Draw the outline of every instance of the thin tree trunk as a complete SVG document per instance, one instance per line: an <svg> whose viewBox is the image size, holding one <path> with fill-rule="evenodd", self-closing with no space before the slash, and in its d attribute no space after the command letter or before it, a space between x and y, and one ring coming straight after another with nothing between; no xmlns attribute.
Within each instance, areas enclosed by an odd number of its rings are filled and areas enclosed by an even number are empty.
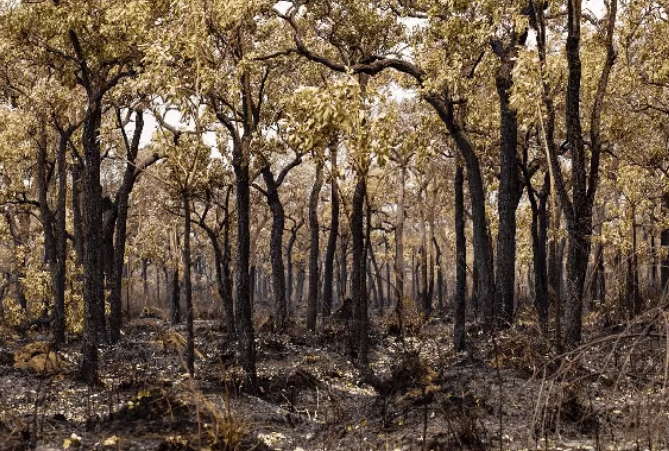
<svg viewBox="0 0 669 451"><path fill-rule="evenodd" d="M194 335L193 324L194 318L192 294L191 271L191 248L190 244L191 224L190 217L191 213L189 193L187 189L183 189L182 194L182 203L184 214L184 240L183 251L184 273L184 291L186 307L187 343L186 364L190 376L194 377Z"/></svg>
<svg viewBox="0 0 669 451"><path fill-rule="evenodd" d="M364 203L366 195L366 182L363 174L357 174L351 209L351 228L353 259L351 276L352 284L352 297L355 313L353 336L356 346L358 360L362 367L368 367L367 312L366 279L365 275L366 263L364 219Z"/></svg>
<svg viewBox="0 0 669 451"><path fill-rule="evenodd" d="M456 258L455 294L454 305L454 347L456 351L463 351L466 346L466 335L465 331L466 309L466 247L465 224L464 201L463 187L464 183L463 169L461 165L457 163L454 183L455 197L455 208Z"/></svg>
<svg viewBox="0 0 669 451"><path fill-rule="evenodd" d="M400 330L400 335L403 331L404 299L404 278L405 272L404 249L404 242L403 237L404 233L405 209L405 181L407 174L406 164L402 161L400 169L400 180L395 222L395 282L395 291L396 307L395 309Z"/></svg>
<svg viewBox="0 0 669 451"><path fill-rule="evenodd" d="M333 307L333 285L334 263L337 246L337 238L339 231L339 202L340 204L337 182L337 151L336 146L331 146L331 163L332 167L331 184L331 214L330 229L326 251L324 267L324 278L322 308L322 316L326 317L330 315Z"/></svg>
<svg viewBox="0 0 669 451"><path fill-rule="evenodd" d="M319 277L318 263L319 257L319 238L320 234L318 216L318 207L321 189L323 182L323 172L321 163L317 163L315 181L310 195L309 208L310 245L309 270L309 287L307 311L307 329L312 331L316 330L319 286L318 287Z"/></svg>

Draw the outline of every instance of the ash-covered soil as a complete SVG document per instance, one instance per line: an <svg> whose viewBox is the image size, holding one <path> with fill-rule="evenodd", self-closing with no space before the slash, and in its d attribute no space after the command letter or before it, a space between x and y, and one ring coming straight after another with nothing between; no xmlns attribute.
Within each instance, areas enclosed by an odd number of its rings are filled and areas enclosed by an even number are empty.
<svg viewBox="0 0 669 451"><path fill-rule="evenodd" d="M252 450L305 450L610 449L658 449L667 448L669 415L664 379L666 339L646 337L643 345L633 346L633 339L616 341L615 356L609 339L560 360L549 357L549 348L535 327L522 324L485 340L475 325L469 328L470 352L453 353L449 320L437 318L424 325L412 327L402 338L386 323L375 323L370 356L371 371L363 371L349 361L344 330L338 324L326 323L318 334L309 334L300 326L291 326L286 334L276 334L260 326L257 339L258 369L261 393L258 397L245 395L240 381L244 379L234 359L234 343L227 343L216 321L196 321L196 376L189 379L182 360L184 327L172 328L161 318L141 318L130 323L120 344L101 347L101 384L91 388L77 380L78 342L54 350L38 331L22 337L7 332L0 344L0 450Z"/></svg>

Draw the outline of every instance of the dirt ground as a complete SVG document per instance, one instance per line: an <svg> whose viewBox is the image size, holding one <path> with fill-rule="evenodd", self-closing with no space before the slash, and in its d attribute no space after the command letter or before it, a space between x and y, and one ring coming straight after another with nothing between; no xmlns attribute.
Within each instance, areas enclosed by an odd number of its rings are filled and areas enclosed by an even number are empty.
<svg viewBox="0 0 669 451"><path fill-rule="evenodd" d="M625 338L611 346L612 339L592 339L595 344L579 354L561 360L560 365L548 358L547 346L533 326L523 324L485 340L475 325L470 327L471 352L456 354L452 350L451 325L447 318L436 318L400 338L385 323L375 324L370 361L375 378L363 373L347 360L345 335L338 324L327 324L314 336L295 325L280 336L258 327L258 370L262 393L258 398L244 395L239 384L243 379L216 321L196 321L196 376L191 380L184 369L182 355L184 329L173 329L161 318L141 318L130 323L120 344L101 348L101 384L91 389L76 379L79 343L72 343L56 351L43 344L47 336L34 331L23 337L7 333L0 341L0 450L208 450L330 450L583 449L664 449L669 442L669 411L665 387L666 336L646 334L644 345Z"/></svg>

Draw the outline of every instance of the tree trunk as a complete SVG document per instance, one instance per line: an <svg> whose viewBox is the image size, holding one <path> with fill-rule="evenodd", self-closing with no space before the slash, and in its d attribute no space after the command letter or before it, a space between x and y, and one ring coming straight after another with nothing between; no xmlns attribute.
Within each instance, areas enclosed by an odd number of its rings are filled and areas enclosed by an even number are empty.
<svg viewBox="0 0 669 451"><path fill-rule="evenodd" d="M318 307L319 279L318 261L319 259L319 238L320 234L318 216L318 206L323 180L323 172L321 163L317 163L315 179L311 193L309 203L310 250L309 265L309 286L307 312L307 329L311 331L316 330L317 311Z"/></svg>
<svg viewBox="0 0 669 451"><path fill-rule="evenodd" d="M662 231L660 237L660 244L665 253L661 263L660 275L661 283L661 289L662 293L666 293L669 280L669 228ZM662 197L662 204L663 210L668 211L669 209L669 193L665 193Z"/></svg>
<svg viewBox="0 0 669 451"><path fill-rule="evenodd" d="M245 135L242 142L237 144L233 150L233 167L236 178L237 236L237 247L235 267L235 313L239 342L240 362L245 372L245 391L250 394L256 394L258 390L253 322L252 321L252 310L250 270L250 195L249 155L250 136Z"/></svg>
<svg viewBox="0 0 669 451"><path fill-rule="evenodd" d="M283 255L283 235L285 224L285 214L283 206L279 196L277 184L275 182L269 166L266 166L262 172L267 189L267 200L272 216L272 224L270 240L270 258L272 270L272 303L275 310L275 318L274 325L276 330L281 331L284 329L287 318L287 306L286 297L285 274Z"/></svg>
<svg viewBox="0 0 669 451"><path fill-rule="evenodd" d="M170 306L170 322L172 326L178 324L181 320L180 295L181 291L180 284L179 266L178 249L178 240L177 231L175 227L175 231L170 231L170 252L172 256L173 264L171 280L171 286L169 306Z"/></svg>
<svg viewBox="0 0 669 451"><path fill-rule="evenodd" d="M56 157L56 162L58 178L58 184L56 214L56 218L48 205L48 186L46 160L46 141L38 144L37 167L37 187L40 212L44 230L44 239L45 257L49 264L54 296L53 315L51 326L55 343L64 343L66 328L65 305L65 278L67 254L66 231L67 164L66 159L67 147L73 128L66 131L60 130L60 137Z"/></svg>
<svg viewBox="0 0 669 451"><path fill-rule="evenodd" d="M433 237L433 243L435 248L436 254L436 260L437 282L437 308L440 313L444 307L443 299L444 289L443 284L444 280L443 276L441 258L441 249L435 237ZM465 292L466 290L466 284L465 286Z"/></svg>
<svg viewBox="0 0 669 451"><path fill-rule="evenodd" d="M351 229L353 260L351 277L352 283L352 298L355 311L354 319L353 342L356 346L358 361L365 369L368 365L367 314L366 279L365 237L364 222L364 203L366 195L366 182L363 174L357 174L351 209ZM369 217L367 220L369 225Z"/></svg>
<svg viewBox="0 0 669 451"><path fill-rule="evenodd" d="M343 304L344 300L346 299L349 292L347 291L348 283L347 263L348 243L348 236L345 230L342 229L340 234L339 257L340 290L340 304Z"/></svg>
<svg viewBox="0 0 669 451"><path fill-rule="evenodd" d="M82 140L84 152L84 162L82 170L82 199L83 279L84 318L81 375L82 379L89 383L97 382L98 375L98 345L99 339L104 339L106 334L104 324L104 288L101 250L102 246L102 211L101 207L102 193L100 182L100 167L101 163L100 148L100 133L102 106L99 101L90 101L87 108L83 126L83 133Z"/></svg>
<svg viewBox="0 0 669 451"><path fill-rule="evenodd" d="M405 201L405 181L407 174L406 164L403 161L400 168L400 179L395 224L395 283L396 313L401 334L403 327L404 303L404 279L405 271L403 229L404 231Z"/></svg>
<svg viewBox="0 0 669 451"><path fill-rule="evenodd" d="M454 313L454 347L456 351L463 351L466 346L465 322L466 318L466 249L464 199L463 188L464 182L463 169L461 165L457 163L454 183L455 197L455 229L456 263Z"/></svg>
<svg viewBox="0 0 669 451"><path fill-rule="evenodd" d="M182 203L184 215L184 240L183 251L184 273L184 292L186 307L187 345L186 362L188 371L190 376L194 377L194 335L193 324L194 318L192 294L191 273L191 252L190 245L191 223L190 217L191 213L190 200L188 189L183 189L182 194Z"/></svg>
<svg viewBox="0 0 669 451"><path fill-rule="evenodd" d="M593 275L591 287L592 301L593 307L600 306L605 303L605 283L604 260L604 246L599 242L596 246L594 253L593 266Z"/></svg>
<svg viewBox="0 0 669 451"><path fill-rule="evenodd" d="M339 230L339 210L340 204L337 182L337 155L336 146L331 146L331 160L332 164L331 187L331 214L330 229L326 251L324 267L324 278L322 308L322 316L326 317L330 315L333 307L333 285L334 265L335 255L337 247L337 238Z"/></svg>
<svg viewBox="0 0 669 451"><path fill-rule="evenodd" d="M526 41L527 31L514 29L510 33L511 41L506 45L499 39L493 39L492 44L493 52L501 59L496 75L496 87L499 98L500 114L500 181L498 193L498 210L499 222L497 244L495 310L493 320L496 326L513 324L515 304L514 303L516 248L516 212L522 192L518 176L518 163L517 152L518 128L516 110L511 107L511 90L513 83L512 75L519 47Z"/></svg>
<svg viewBox="0 0 669 451"><path fill-rule="evenodd" d="M547 196L539 196L538 203L534 193L530 193L530 199L532 210L532 238L533 258L534 280L534 304L538 314L539 322L542 332L546 335L548 331L549 299L547 257L547 232L548 228L547 205ZM543 184L549 184L548 179Z"/></svg>

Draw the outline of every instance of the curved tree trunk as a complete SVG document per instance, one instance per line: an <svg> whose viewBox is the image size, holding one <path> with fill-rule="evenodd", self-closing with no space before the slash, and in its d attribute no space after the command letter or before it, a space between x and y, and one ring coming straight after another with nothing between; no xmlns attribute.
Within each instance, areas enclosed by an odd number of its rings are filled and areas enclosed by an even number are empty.
<svg viewBox="0 0 669 451"><path fill-rule="evenodd" d="M132 141L127 148L128 155L122 183L116 195L116 229L113 239L113 253L109 277L110 293L110 316L109 321L111 342L116 343L120 338L120 333L122 322L122 282L127 233L127 222L129 207L129 197L134 184L136 167L135 163L139 147L141 135L144 126L143 111L137 111L134 131Z"/></svg>
<svg viewBox="0 0 669 451"><path fill-rule="evenodd" d="M267 165L262 172L267 189L267 200L272 216L272 223L270 239L270 257L272 272L272 294L273 298L272 303L275 310L275 320L274 325L276 329L280 331L284 329L287 318L287 306L286 297L285 274L283 255L283 236L285 224L285 214L282 202L281 202L276 184L272 175L270 169Z"/></svg>

